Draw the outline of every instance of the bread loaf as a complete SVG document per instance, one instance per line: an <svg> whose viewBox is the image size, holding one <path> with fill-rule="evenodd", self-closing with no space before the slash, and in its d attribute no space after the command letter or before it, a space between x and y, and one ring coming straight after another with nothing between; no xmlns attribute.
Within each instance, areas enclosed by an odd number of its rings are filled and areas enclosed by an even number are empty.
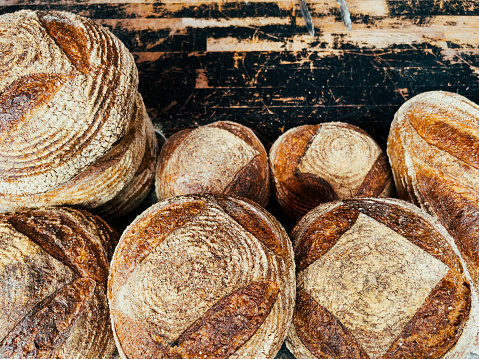
<svg viewBox="0 0 479 359"><path fill-rule="evenodd" d="M131 194L145 192L128 185L135 182L135 176L144 176L148 171L142 171L140 167L150 169L148 185L151 189L154 173L154 157L145 154L148 148L156 150L156 138L146 135L151 124L138 89L137 69L132 56L122 43L106 29L85 18L65 12L22 11L0 16L0 95L0 207L7 210L58 205L72 205L90 209L101 206L114 207L120 192L128 197L137 197ZM142 164L148 158L149 164Z"/></svg>
<svg viewBox="0 0 479 359"><path fill-rule="evenodd" d="M115 347L109 317L106 293L109 264L108 259L119 236L113 231L100 218L83 211L64 208L28 210L27 211L0 215L0 358L54 358L71 359L98 358L111 359Z"/></svg>
<svg viewBox="0 0 479 359"><path fill-rule="evenodd" d="M355 126L346 123L336 122L313 125L306 125L293 128L286 132L276 140L270 150L269 157L274 188L278 201L286 213L293 219L298 219L311 209L319 204L339 199L355 197L386 197L391 194L393 186L392 176L386 156L377 144L367 133Z"/></svg>
<svg viewBox="0 0 479 359"><path fill-rule="evenodd" d="M478 315L477 292L450 236L434 219L418 208L404 201L379 198L357 198L323 204L312 210L297 223L291 234L297 267L297 300L292 325L288 334L287 345L297 359L332 358L465 358L477 333Z"/></svg>
<svg viewBox="0 0 479 359"><path fill-rule="evenodd" d="M214 123L194 129L186 129L179 132L170 137L162 148L159 159L159 166L156 178L156 193L159 200L178 195L194 193L222 193L228 195L234 195L253 200L264 207L268 202L270 194L269 168L266 150L252 130L242 125L228 121L219 121Z"/></svg>
<svg viewBox="0 0 479 359"><path fill-rule="evenodd" d="M293 253L289 239L280 224L267 212L254 202L222 195L203 194L174 197L154 205L144 212L125 230L115 251L110 270L108 296L116 342L121 358L135 359L140 358L274 358L283 343L292 315L295 292Z"/></svg>
<svg viewBox="0 0 479 359"><path fill-rule="evenodd" d="M458 247L468 264L475 283L479 285L479 154L479 106L464 97L457 94L439 91L433 91L417 95L402 105L395 115L388 138L388 153L399 197L417 205L438 218L455 240Z"/></svg>

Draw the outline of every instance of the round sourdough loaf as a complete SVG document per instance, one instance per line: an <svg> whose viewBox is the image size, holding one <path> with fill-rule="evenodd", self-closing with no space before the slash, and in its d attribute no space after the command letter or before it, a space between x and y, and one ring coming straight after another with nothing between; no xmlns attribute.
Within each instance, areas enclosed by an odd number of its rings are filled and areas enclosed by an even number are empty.
<svg viewBox="0 0 479 359"><path fill-rule="evenodd" d="M7 210L47 206L72 205L90 209L103 206L102 211L108 215L109 209L126 211L131 209L129 202L145 193L144 187L152 188L154 178L157 146L151 123L137 89L138 83L137 69L132 56L122 43L106 29L85 18L67 12L46 12L25 10L0 16L0 138L0 207ZM126 197L125 206L118 206L118 196Z"/></svg>
<svg viewBox="0 0 479 359"><path fill-rule="evenodd" d="M274 189L280 205L291 218L298 219L310 210L319 204L339 199L355 197L386 197L391 194L393 187L393 180L386 156L377 144L366 132L355 126L346 123L336 122L314 125L306 125L293 128L286 132L276 140L270 150L269 157Z"/></svg>
<svg viewBox="0 0 479 359"><path fill-rule="evenodd" d="M384 358L465 358L477 333L478 317L477 292L450 236L433 218L415 206L404 201L389 199L348 199L321 205L311 211L298 222L291 232L297 268L297 296L293 322L288 334L287 345L297 359L332 358Z"/></svg>
<svg viewBox="0 0 479 359"><path fill-rule="evenodd" d="M116 343L121 357L130 359L149 358L249 358L274 358L283 342L292 317L295 294L294 262L291 244L283 228L271 215L256 203L235 197L208 194L200 195L191 194L168 199L154 205L139 216L123 233L112 260L108 285L108 297Z"/></svg>
<svg viewBox="0 0 479 359"><path fill-rule="evenodd" d="M412 202L438 218L455 240L457 245L468 265L476 286L479 285L479 117L479 106L466 98L457 94L439 91L432 91L415 96L401 106L395 115L388 138L388 153L399 197Z"/></svg>
<svg viewBox="0 0 479 359"><path fill-rule="evenodd" d="M160 200L174 196L195 193L222 193L228 195L237 195L254 201L265 207L268 202L270 194L269 165L266 151L262 144L252 130L242 125L228 121L220 121L205 126L201 126L195 129L185 129L171 136L166 142L161 151L156 179L156 194Z"/></svg>
<svg viewBox="0 0 479 359"><path fill-rule="evenodd" d="M84 211L65 208L52 208L25 211L0 215L0 358L49 358L76 359L93 358L110 359L115 349L115 345L110 323L106 292L109 266L108 259L119 236L103 220Z"/></svg>

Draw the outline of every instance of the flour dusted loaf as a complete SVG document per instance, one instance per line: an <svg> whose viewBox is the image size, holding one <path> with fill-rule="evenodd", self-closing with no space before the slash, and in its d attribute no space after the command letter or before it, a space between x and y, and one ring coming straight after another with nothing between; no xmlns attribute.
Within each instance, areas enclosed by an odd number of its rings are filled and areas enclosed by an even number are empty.
<svg viewBox="0 0 479 359"><path fill-rule="evenodd" d="M87 358L110 359L115 349L114 341L110 323L106 292L109 266L108 257L112 255L113 248L119 236L103 220L84 211L65 208L51 208L4 214L0 216L0 358L43 358L82 359Z"/></svg>
<svg viewBox="0 0 479 359"><path fill-rule="evenodd" d="M404 201L380 198L359 198L333 202L318 206L299 221L291 233L297 267L297 296L293 322L288 334L287 345L297 359L332 358L389 358L465 358L476 335L478 310L476 289L472 286L469 274L457 253L452 239L438 222L417 207Z"/></svg>
<svg viewBox="0 0 479 359"><path fill-rule="evenodd" d="M306 125L293 128L286 132L276 140L269 152L269 157L273 183L275 192L280 205L291 218L298 219L310 210L319 204L339 199L355 197L389 197L393 188L393 180L386 156L378 145L366 132L355 126L340 122L331 122L314 125Z"/></svg>
<svg viewBox="0 0 479 359"><path fill-rule="evenodd" d="M140 215L123 233L112 260L108 290L111 315L117 346L121 357L130 359L143 358L257 358L274 358L283 343L292 315L295 293L294 262L291 244L283 228L272 216L256 203L235 197L208 194L200 195L191 194L168 199L154 205Z"/></svg>
<svg viewBox="0 0 479 359"><path fill-rule="evenodd" d="M222 193L228 195L235 195L253 200L263 206L267 205L270 194L269 165L266 151L262 144L252 130L245 126L231 121L219 121L193 129L185 129L175 134L168 139L162 149L160 154L158 171L156 177L156 194L160 200L174 196L195 193Z"/></svg>
<svg viewBox="0 0 479 359"><path fill-rule="evenodd" d="M157 146L152 126L137 88L138 76L133 57L122 43L106 29L85 18L65 12L25 11L0 16L0 122L0 207L6 210L48 206L69 205L92 209L102 206L101 211L108 216L109 209L114 209L119 216L132 209L130 203L146 193L144 187L152 188L154 176Z"/></svg>
<svg viewBox="0 0 479 359"><path fill-rule="evenodd" d="M395 115L388 138L388 153L399 197L414 203L438 218L455 240L458 247L468 264L472 276L476 284L479 284L479 112L479 106L464 97L457 94L439 91L432 91L415 96L401 106Z"/></svg>

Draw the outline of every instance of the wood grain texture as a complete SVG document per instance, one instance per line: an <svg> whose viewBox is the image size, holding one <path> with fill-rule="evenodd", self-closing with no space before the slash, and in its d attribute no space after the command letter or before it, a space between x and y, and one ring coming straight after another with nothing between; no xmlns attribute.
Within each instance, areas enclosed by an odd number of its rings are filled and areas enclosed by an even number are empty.
<svg viewBox="0 0 479 359"><path fill-rule="evenodd" d="M106 293L108 270L108 255L117 238L115 234L103 220L86 212L72 209L52 208L2 215L0 219L1 274L0 299L2 303L0 314L0 358L54 357L63 358L80 358L91 357L108 359L112 357L115 348L109 317Z"/></svg>
<svg viewBox="0 0 479 359"><path fill-rule="evenodd" d="M127 228L113 258L109 281L109 300L117 345L122 358L137 358L144 352L174 358L188 358L203 355L213 358L274 358L281 346L291 319L295 293L293 256L291 245L284 230L264 209L251 201L217 195L185 195L163 201L147 210ZM155 242L151 241L145 231L154 232ZM170 218L179 219L170 229ZM138 351L137 341L146 348ZM124 261L130 263L126 271L123 265ZM133 256L128 243L133 244ZM173 211L179 213L172 218Z"/></svg>
<svg viewBox="0 0 479 359"><path fill-rule="evenodd" d="M324 235L324 250L306 265L298 267L297 278L298 293L303 293L298 298L298 314L288 335L287 345L297 358L342 358L345 354L368 358L390 358L405 355L417 358L462 357L477 335L477 331L474 327L477 320L477 297L471 293L470 277L468 272L463 270L460 257L453 251L454 241L434 219L407 202L389 199L370 199L345 200L319 206L302 218L293 231L296 257L300 261L318 252ZM418 246L415 224L417 220L417 227L435 234L436 239L425 245ZM347 208L352 209L349 217L355 221L348 224ZM329 331L341 336L340 340L334 340ZM328 328L321 330L316 326L328 324ZM298 324L312 328L296 328ZM324 227L319 230L314 230L322 223ZM318 314L304 314L317 310ZM452 306L450 300L459 301Z"/></svg>

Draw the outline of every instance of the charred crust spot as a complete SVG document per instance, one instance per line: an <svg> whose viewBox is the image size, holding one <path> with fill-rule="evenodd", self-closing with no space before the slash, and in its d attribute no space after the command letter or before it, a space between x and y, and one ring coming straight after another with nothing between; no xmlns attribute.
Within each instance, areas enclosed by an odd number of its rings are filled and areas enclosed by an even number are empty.
<svg viewBox="0 0 479 359"><path fill-rule="evenodd" d="M232 218L244 228L244 229L252 234L268 248L282 258L287 258L287 250L282 240L282 235L259 210L255 209L252 205L249 206L238 201L233 198L222 197L218 195L214 197L219 206Z"/></svg>
<svg viewBox="0 0 479 359"><path fill-rule="evenodd" d="M0 345L0 357L5 358L19 358L46 357L67 338L70 329L82 312L93 295L94 295L96 284L94 280L87 278L79 278L57 291L33 308L32 312L23 319L7 336Z"/></svg>
<svg viewBox="0 0 479 359"><path fill-rule="evenodd" d="M68 76L48 74L31 74L33 75L24 76L14 82L3 91L0 95L0 137L8 136L11 131L15 129L20 122L26 119L29 114L44 103L49 101L59 90L69 78Z"/></svg>
<svg viewBox="0 0 479 359"><path fill-rule="evenodd" d="M376 197L380 195L385 188L388 183L392 180L392 173L386 155L383 153L381 153L364 179L356 194L357 197Z"/></svg>
<svg viewBox="0 0 479 359"><path fill-rule="evenodd" d="M434 227L425 220L410 210L398 205L376 201L363 200L357 199L346 199L342 201L347 205L387 226L404 237L417 246L444 263L449 267L462 272L462 266L458 258L444 238L437 231Z"/></svg>
<svg viewBox="0 0 479 359"><path fill-rule="evenodd" d="M439 358L448 352L455 344L462 333L470 312L471 304L471 288L463 274L451 269L446 276L433 289L423 305L409 322L401 334L391 346L384 357L385 359L408 357L414 352L414 358Z"/></svg>
<svg viewBox="0 0 479 359"><path fill-rule="evenodd" d="M300 340L313 355L319 358L329 358L334 359L351 358L368 359L369 357L353 336L332 313L318 303L305 291L299 290L297 294L295 311L293 317L293 325Z"/></svg>
<svg viewBox="0 0 479 359"><path fill-rule="evenodd" d="M48 34L63 51L77 69L84 74L87 74L90 70L89 58L90 54L87 45L87 37L82 29L75 25L70 19L60 12L38 12L38 17Z"/></svg>
<svg viewBox="0 0 479 359"><path fill-rule="evenodd" d="M331 248L335 245L342 235L354 225L359 215L359 211L350 208L349 206L342 205L319 216L310 224L305 232L300 236L298 244L295 254L295 260L298 272L302 271L321 257Z"/></svg>
<svg viewBox="0 0 479 359"><path fill-rule="evenodd" d="M19 212L8 216L8 222L19 232L25 235L51 255L65 264L78 274L85 277L89 277L99 282L107 283L109 266L106 249L101 246L92 238L92 234L88 232L73 218L65 213L55 210L30 210L32 211Z"/></svg>
<svg viewBox="0 0 479 359"><path fill-rule="evenodd" d="M237 195L243 197L251 199L258 202L261 206L266 206L269 198L269 188L265 188L264 182L269 181L268 175L269 169L266 161L262 161L260 156L257 155L244 167L238 172L228 186L225 188L224 193L227 194ZM268 191L268 195L262 195L261 191ZM263 196L266 200L259 201Z"/></svg>
<svg viewBox="0 0 479 359"><path fill-rule="evenodd" d="M264 321L270 312L276 300L279 290L277 283L270 281L262 281L253 283L236 291L225 297L217 303L179 337L174 344L177 345L178 352L184 353L186 358L195 357L201 353L206 357L213 359L222 359L227 358L245 343L256 331Z"/></svg>
<svg viewBox="0 0 479 359"><path fill-rule="evenodd" d="M174 203L162 208L156 212L140 219L132 226L124 232L122 239L116 249L115 264L111 269L110 278L111 277L108 296L111 300L114 295L127 279L129 275L140 262L150 254L152 250L164 240L170 233L189 222L192 219L206 209L207 205L204 201L198 200L192 200L186 203Z"/></svg>

